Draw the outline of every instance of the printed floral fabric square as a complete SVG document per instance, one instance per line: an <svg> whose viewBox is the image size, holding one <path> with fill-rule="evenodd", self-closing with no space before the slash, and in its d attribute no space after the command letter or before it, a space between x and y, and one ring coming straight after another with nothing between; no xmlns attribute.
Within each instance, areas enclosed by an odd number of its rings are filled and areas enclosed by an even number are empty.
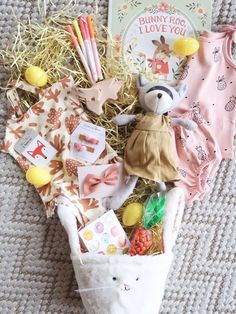
<svg viewBox="0 0 236 314"><path fill-rule="evenodd" d="M45 89L38 89L28 85L24 82L14 82L12 87L8 90L8 97L13 106L9 109L10 117L6 124L6 130L5 139L0 144L0 150L11 155L19 164L23 171L27 171L31 164L25 157L19 154L14 150L14 146L21 137L30 129L35 131L40 135L57 150L55 157L50 161L48 166L52 179L50 183L36 189L37 190L45 206L47 216L51 216L54 212L56 205L56 197L62 194L69 198L79 209L84 208L82 215L84 214L87 221L86 213L91 207L91 203L96 204L98 202L90 202L88 208L85 206L87 202L80 202L79 197L79 189L77 171L78 166L83 166L85 163L70 157L70 139L71 135L78 125L81 120L88 121L88 117L84 111L82 105L79 103L77 91L72 77L67 77ZM37 94L40 100L27 110L27 112L22 113L20 109L21 107L18 95L15 89L23 89ZM101 154L95 164L102 164L110 161L117 155L107 143L105 149Z"/></svg>

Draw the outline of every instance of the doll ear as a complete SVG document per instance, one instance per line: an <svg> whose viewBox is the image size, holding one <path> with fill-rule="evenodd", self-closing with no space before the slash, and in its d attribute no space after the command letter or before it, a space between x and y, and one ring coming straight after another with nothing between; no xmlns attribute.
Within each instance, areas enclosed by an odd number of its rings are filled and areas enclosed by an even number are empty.
<svg viewBox="0 0 236 314"><path fill-rule="evenodd" d="M143 75L139 75L137 79L137 86L139 89L150 83Z"/></svg>
<svg viewBox="0 0 236 314"><path fill-rule="evenodd" d="M184 97L187 92L187 85L186 84L183 84L179 85L179 86L178 90L177 90L181 99Z"/></svg>

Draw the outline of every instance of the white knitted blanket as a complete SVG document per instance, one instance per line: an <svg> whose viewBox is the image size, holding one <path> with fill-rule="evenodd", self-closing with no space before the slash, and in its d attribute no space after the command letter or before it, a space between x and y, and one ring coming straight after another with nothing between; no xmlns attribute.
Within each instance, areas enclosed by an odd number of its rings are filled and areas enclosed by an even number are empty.
<svg viewBox="0 0 236 314"><path fill-rule="evenodd" d="M69 248L66 235L56 216L46 221L40 200L33 187L27 183L22 172L10 156L0 153L0 313L5 314L70 313L85 314L79 295L74 292L77 287L69 255ZM171 269L161 310L162 314L231 314L236 313L235 298L235 229L236 186L235 182L236 172L236 160L227 162L223 161L217 175L212 191L203 201L195 203L192 207L186 208L181 229L175 249L175 258ZM29 15L36 21L38 17L38 3L42 5L43 1L33 0L0 0L0 43L2 48L12 44L12 34L16 29L15 15L22 20L26 21ZM213 10L213 26L223 23L231 23L236 17L236 0L215 0ZM6 118L6 101L2 93L0 99L0 133L2 138L4 133L4 122ZM68 0L45 1L48 13L55 11L67 4ZM108 0L99 0L99 20L106 25ZM94 0L80 0L78 6L78 12L91 12ZM0 85L5 85L8 79L7 71L1 66L0 71Z"/></svg>

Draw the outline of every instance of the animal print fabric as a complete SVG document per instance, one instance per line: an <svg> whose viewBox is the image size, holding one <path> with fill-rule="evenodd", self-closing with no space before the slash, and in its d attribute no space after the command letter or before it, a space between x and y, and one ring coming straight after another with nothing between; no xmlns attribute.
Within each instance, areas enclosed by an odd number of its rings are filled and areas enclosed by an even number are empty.
<svg viewBox="0 0 236 314"><path fill-rule="evenodd" d="M82 120L88 121L87 116L78 100L77 92L72 77L67 77L45 89L37 89L23 82L13 82L13 87L10 88L7 95L12 105L9 109L9 118L6 124L6 129L5 138L0 146L1 151L10 154L18 163L25 173L31 164L25 157L17 153L13 148L17 141L25 134L26 130L32 129L38 133L57 150L56 156L50 161L48 167L52 178L51 182L41 187L38 187L37 190L45 206L47 218L52 215L57 204L57 196L64 195L74 203L80 211L81 215L81 222L88 222L90 215L85 213L95 207L99 206L98 201L94 200L79 200L79 189L77 175L77 167L85 164L75 159L70 156L70 136ZM17 88L29 91L38 95L39 99L28 111L22 112L20 100L16 91ZM107 144L106 147L96 162L98 164L106 163L112 159L116 154Z"/></svg>
<svg viewBox="0 0 236 314"><path fill-rule="evenodd" d="M233 155L233 142L235 130L236 106L236 87L235 74L236 66L233 62L231 52L232 40L236 30L236 23L230 25L225 25L221 28L222 32L205 32L199 37L200 44L200 48L197 53L189 57L188 61L180 78L180 83L187 84L187 93L180 106L171 111L171 116L187 116L193 120L198 126L194 132L190 132L177 127L175 129L175 134L178 164L178 169L183 178L177 184L185 189L186 197L189 202L203 198L208 191L210 186L216 175L222 158L232 159Z"/></svg>
<svg viewBox="0 0 236 314"><path fill-rule="evenodd" d="M235 126L236 110L236 83L235 78L236 68L231 53L231 48L234 34L236 31L236 23L229 25L225 25L221 28L224 32L205 32L199 37L200 45L199 51L194 55L189 58L179 82L187 84L187 93L185 98L182 102L180 107L172 111L172 114L181 114L190 113L193 120L197 123L200 128L203 125L208 126L211 130L216 142L219 146L223 158L232 159L233 155L233 139ZM206 145L207 137L200 145L203 151ZM197 73L194 79L188 80L193 77L193 73Z"/></svg>

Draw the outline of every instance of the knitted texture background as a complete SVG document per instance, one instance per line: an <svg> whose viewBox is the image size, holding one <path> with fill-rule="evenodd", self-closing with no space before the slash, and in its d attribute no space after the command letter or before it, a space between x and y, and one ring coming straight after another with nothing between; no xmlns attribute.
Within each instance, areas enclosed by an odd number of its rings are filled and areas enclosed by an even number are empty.
<svg viewBox="0 0 236 314"><path fill-rule="evenodd" d="M9 155L0 154L0 314L72 313L85 314L79 295L73 291L77 288L69 255L69 248L66 235L56 216L46 221L41 202L33 187L27 183L21 170ZM223 161L216 177L212 191L202 202L196 202L192 207L186 208L181 229L175 249L175 259L171 269L161 310L161 314L202 314L206 313L223 314L236 313L235 299L235 247L236 167L236 160L228 162ZM12 43L12 34L16 29L16 23L14 15L25 21L30 17L34 20L39 19L38 4L44 2L36 0L27 1L21 0L0 0L0 35L1 49ZM213 17L213 27L219 24L232 22L236 17L236 0L215 0L214 4ZM2 92L0 99L0 135L4 136L4 122L6 118L6 103L5 96ZM99 22L106 24L108 0L99 0ZM78 6L78 12L92 12L94 0L80 0ZM54 0L47 5L48 14L61 8L69 2L65 0ZM4 87L8 79L6 71L2 66L0 70L0 85Z"/></svg>

